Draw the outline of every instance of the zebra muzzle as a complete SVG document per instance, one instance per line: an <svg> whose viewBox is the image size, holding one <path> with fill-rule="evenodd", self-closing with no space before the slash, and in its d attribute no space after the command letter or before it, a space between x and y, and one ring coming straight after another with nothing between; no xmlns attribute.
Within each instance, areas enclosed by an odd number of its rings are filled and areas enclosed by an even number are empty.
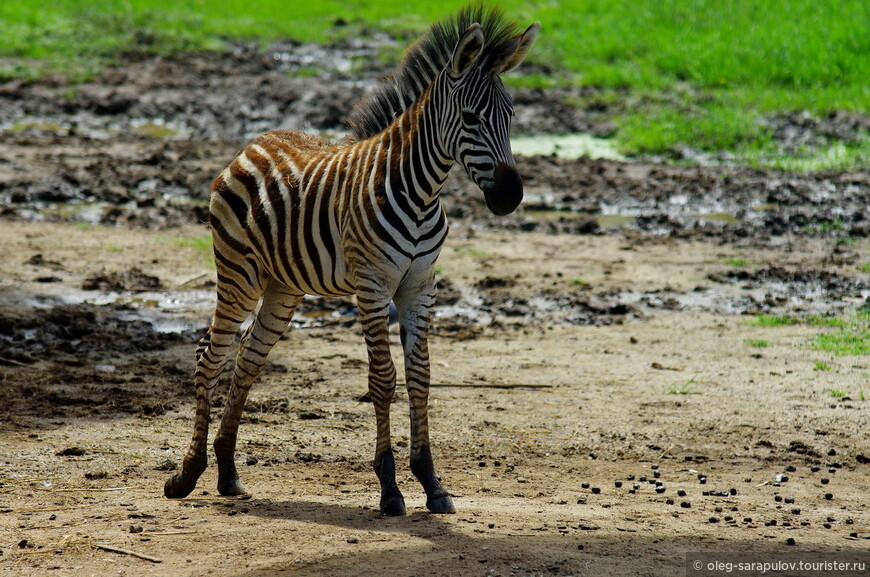
<svg viewBox="0 0 870 577"><path fill-rule="evenodd" d="M518 207L523 197L523 183L517 169L505 163L499 163L494 173L494 181L492 185L482 189L484 193L487 206L491 212L499 216L510 214Z"/></svg>

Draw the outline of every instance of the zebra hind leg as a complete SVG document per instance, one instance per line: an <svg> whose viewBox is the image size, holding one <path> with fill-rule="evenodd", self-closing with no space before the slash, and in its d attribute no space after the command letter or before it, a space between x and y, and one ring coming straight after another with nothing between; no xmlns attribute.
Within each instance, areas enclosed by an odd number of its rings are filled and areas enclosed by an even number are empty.
<svg viewBox="0 0 870 577"><path fill-rule="evenodd" d="M218 432L214 441L214 449L218 466L218 490L221 495L228 496L246 494L245 490L239 479L234 458L239 424L250 388L265 364L268 353L286 330L303 295L290 292L276 281L272 281L264 294L260 308L254 322L249 328L242 339L238 353L231 386Z"/></svg>
<svg viewBox="0 0 870 577"><path fill-rule="evenodd" d="M181 472L168 479L164 487L164 495L169 498L183 498L190 494L207 465L207 443L212 393L224 368L227 356L240 326L248 317L253 310L261 291L252 289L250 294L243 295L235 291L222 291L220 286L218 292L218 302L212 323L205 337L201 340L196 352L197 360L194 382L196 395L195 424L191 442L183 460Z"/></svg>

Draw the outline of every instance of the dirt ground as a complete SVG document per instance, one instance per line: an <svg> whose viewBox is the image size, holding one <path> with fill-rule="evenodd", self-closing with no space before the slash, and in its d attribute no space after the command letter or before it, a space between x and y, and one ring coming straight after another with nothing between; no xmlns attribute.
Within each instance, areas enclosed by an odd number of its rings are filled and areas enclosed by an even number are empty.
<svg viewBox="0 0 870 577"><path fill-rule="evenodd" d="M377 512L378 486L373 471L374 415L365 395L365 349L351 299L307 300L252 391L240 433L238 463L250 498L217 496L213 464L191 497L174 502L162 497L162 484L179 465L191 433L193 351L211 313L214 272L202 250L207 184L246 138L271 127L339 131L343 112L383 71L371 56L378 43L321 48L303 45L275 46L262 53L244 45L229 56L138 57L75 89L53 80L0 85L0 410L0 575L346 576L680 575L688 552L828 553L866 558L870 536L869 359L815 350L816 335L839 329L807 323L765 328L747 322L756 314L849 318L870 296L867 274L870 172L791 174L738 168L546 157L518 158L528 199L517 215L487 217L480 194L457 173L443 194L453 227L440 262L438 315L432 341L431 421L436 465L456 503L457 515L433 516L408 468L407 398L401 391L394 404L393 433L409 515L390 519ZM519 133L608 132L601 109L570 109L568 95L519 91L516 100ZM810 140L842 132L845 115L813 122L778 121ZM294 70L319 64L320 77L295 78Z"/></svg>

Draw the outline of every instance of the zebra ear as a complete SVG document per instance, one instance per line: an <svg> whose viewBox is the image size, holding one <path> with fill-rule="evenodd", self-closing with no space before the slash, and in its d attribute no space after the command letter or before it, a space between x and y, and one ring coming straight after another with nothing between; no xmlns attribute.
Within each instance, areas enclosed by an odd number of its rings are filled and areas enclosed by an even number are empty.
<svg viewBox="0 0 870 577"><path fill-rule="evenodd" d="M502 61L495 64L493 69L496 74L500 74L514 69L522 62L532 48L540 29L540 22L534 22L524 33L509 40L510 43L515 44L514 51L508 50L509 55Z"/></svg>
<svg viewBox="0 0 870 577"><path fill-rule="evenodd" d="M483 47L484 43L484 38L481 26L476 22L468 28L460 39L455 48L451 59L453 72L458 75L464 72L473 64Z"/></svg>

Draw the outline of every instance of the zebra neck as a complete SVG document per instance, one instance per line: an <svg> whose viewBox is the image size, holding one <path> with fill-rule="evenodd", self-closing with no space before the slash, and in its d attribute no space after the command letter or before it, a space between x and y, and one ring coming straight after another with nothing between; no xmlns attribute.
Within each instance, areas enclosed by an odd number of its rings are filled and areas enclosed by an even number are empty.
<svg viewBox="0 0 870 577"><path fill-rule="evenodd" d="M438 195L454 162L441 146L440 121L436 103L431 97L431 91L429 89L398 117L389 131L390 167L390 183L393 194L400 194L406 197L417 209L418 214L432 213L438 201Z"/></svg>

